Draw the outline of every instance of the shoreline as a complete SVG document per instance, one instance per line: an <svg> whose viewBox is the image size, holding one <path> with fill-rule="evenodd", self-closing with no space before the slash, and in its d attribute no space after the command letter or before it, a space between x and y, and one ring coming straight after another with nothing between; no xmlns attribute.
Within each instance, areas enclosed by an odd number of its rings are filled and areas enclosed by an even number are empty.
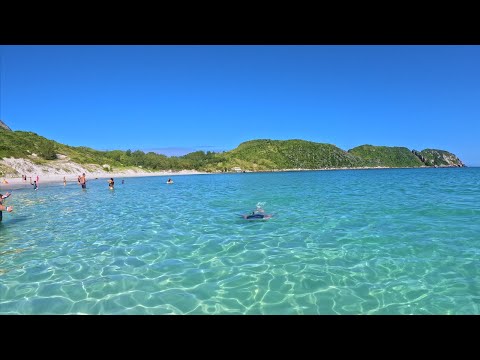
<svg viewBox="0 0 480 360"><path fill-rule="evenodd" d="M313 171L357 170L370 170L393 169L436 169L433 167L422 166L420 167L352 167L308 169L292 169L270 170L261 170L253 171L249 170L237 172L204 172L193 170L188 170L172 171L174 170L151 172L139 172L132 170L125 172L114 172L110 173L102 172L85 172L87 181L99 179L105 179L114 178L115 180L124 178L135 177L166 177L182 175L202 175L254 173L292 172ZM63 185L63 179L65 176L67 183L77 183L78 175L69 174L39 175L38 185L45 184L54 184ZM21 184L23 189L26 185L30 185L30 176L28 176L26 181L19 177L2 177L0 181L0 191L7 190L13 190L18 189ZM437 168L454 168L458 166L443 166ZM37 177L32 175L31 180L34 181ZM4 179L9 183L3 183Z"/></svg>
<svg viewBox="0 0 480 360"><path fill-rule="evenodd" d="M190 170L182 170L177 172L170 171L150 172L129 172L123 173L117 172L107 173L85 172L86 176L87 182L98 179L105 179L114 178L115 180L125 178L133 177L162 176L166 177L182 175L198 175L207 174L209 173ZM67 184L72 183L78 183L78 175L74 175L70 174L40 175L38 183L39 187L43 184L47 184L51 185L54 184L63 185L63 178L65 177ZM26 185L31 186L30 181L30 176L28 176L26 181L19 177L10 178L8 177L2 177L0 181L0 191L7 190L12 190L19 189L20 184L22 188ZM32 183L36 178L36 176L32 176L31 179ZM8 183L3 183L4 179L8 181Z"/></svg>

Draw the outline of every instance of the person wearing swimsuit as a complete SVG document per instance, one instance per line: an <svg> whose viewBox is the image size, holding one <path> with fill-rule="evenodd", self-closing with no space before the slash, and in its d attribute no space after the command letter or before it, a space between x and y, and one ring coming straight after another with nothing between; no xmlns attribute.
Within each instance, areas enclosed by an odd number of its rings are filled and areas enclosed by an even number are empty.
<svg viewBox="0 0 480 360"><path fill-rule="evenodd" d="M86 180L85 173L82 173L84 174L80 177L79 181L80 180L79 182L82 188L82 189L86 189Z"/></svg>
<svg viewBox="0 0 480 360"><path fill-rule="evenodd" d="M3 200L10 196L11 194L7 192L5 195L1 194L0 195L0 222L2 221L3 215L2 216L3 211L12 212L13 210L13 206L4 206L3 204Z"/></svg>

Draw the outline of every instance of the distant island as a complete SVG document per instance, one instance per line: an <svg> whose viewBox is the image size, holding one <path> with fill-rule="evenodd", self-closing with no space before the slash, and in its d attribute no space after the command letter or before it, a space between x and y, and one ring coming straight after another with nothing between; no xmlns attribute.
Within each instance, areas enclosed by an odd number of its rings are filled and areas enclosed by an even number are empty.
<svg viewBox="0 0 480 360"><path fill-rule="evenodd" d="M405 147L395 147L364 145L345 151L331 144L319 143L302 140L275 140L265 139L253 140L242 143L235 149L219 153L198 151L179 157L174 156L170 157L152 152L126 150L100 151L85 147L74 147L62 144L31 132L13 131L0 119L0 176L20 176L23 172L28 171L29 164L40 166L48 173L78 173L83 169L108 172L120 172L137 169L144 171L168 171L193 170L212 173L227 172L236 172L302 170L366 168L409 168L432 167L465 167L462 161L455 155L447 151L435 149L411 150ZM13 158L17 161L8 161ZM20 162L22 167L18 168Z"/></svg>

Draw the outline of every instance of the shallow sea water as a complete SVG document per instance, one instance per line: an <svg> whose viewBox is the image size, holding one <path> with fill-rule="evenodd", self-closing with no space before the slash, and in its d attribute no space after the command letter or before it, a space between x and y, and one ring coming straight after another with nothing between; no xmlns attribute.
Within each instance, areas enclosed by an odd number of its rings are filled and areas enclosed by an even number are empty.
<svg viewBox="0 0 480 360"><path fill-rule="evenodd" d="M73 183L47 186L40 183L39 191L33 191L31 186L15 190L5 204L16 207L13 213L4 212L0 230L0 314L480 314L480 168L451 168L447 169L397 169L228 174L175 176L173 185L166 185L167 177L126 178L124 186L117 177L114 191L109 190L106 179L90 180L86 191ZM269 221L247 221L238 216L254 209L258 202L264 202L265 212L275 214Z"/></svg>

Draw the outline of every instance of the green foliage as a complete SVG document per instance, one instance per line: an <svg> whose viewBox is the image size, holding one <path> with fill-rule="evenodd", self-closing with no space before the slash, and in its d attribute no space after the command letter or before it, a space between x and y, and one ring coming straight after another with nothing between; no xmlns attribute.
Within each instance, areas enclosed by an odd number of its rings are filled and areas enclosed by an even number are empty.
<svg viewBox="0 0 480 360"><path fill-rule="evenodd" d="M349 150L348 152L351 154L364 159L366 165L373 167L419 167L424 164L408 149L404 147L390 147L382 146L362 145Z"/></svg>
<svg viewBox="0 0 480 360"><path fill-rule="evenodd" d="M340 149L333 145L310 142L302 140L289 140L285 141L277 140L253 140L241 144L238 148L226 153L226 156L230 163L235 163L235 160L241 160L245 162L242 169L248 170L287 169L317 169L335 167L350 167L363 166L363 160Z"/></svg>
<svg viewBox="0 0 480 360"><path fill-rule="evenodd" d="M53 160L57 158L55 148L55 144L53 141L47 140L43 140L39 141L37 151L36 151L39 156L46 160Z"/></svg>
<svg viewBox="0 0 480 360"><path fill-rule="evenodd" d="M141 167L145 170L178 170L189 169L210 172L218 172L231 171L235 167L239 167L243 170L252 171L295 169L345 168L372 166L397 167L414 167L423 166L422 162L405 147L391 147L364 145L352 149L347 152L331 144L316 143L302 140L273 140L265 139L248 141L241 144L234 150L220 153L198 151L179 157L169 157L151 152L145 153L140 150L133 151L129 150L98 151L87 147L73 147L50 140L31 132L15 131L7 131L0 128L0 157L28 158L37 163L45 163L56 158L57 153L67 156L71 160L88 168L89 164L109 165L111 169L125 169L129 167ZM425 149L421 153L428 162L440 166L445 164L445 159L454 159L461 163L453 154L440 150ZM33 157L34 152L38 157Z"/></svg>
<svg viewBox="0 0 480 360"><path fill-rule="evenodd" d="M47 139L41 137L36 134L30 132L12 131L8 131L0 128L0 158L7 157L25 158L27 157L36 151L40 142Z"/></svg>
<svg viewBox="0 0 480 360"><path fill-rule="evenodd" d="M217 169L220 163L225 160L225 156L210 151L206 152L200 151L190 153L182 157L181 156L181 160L185 169L197 169L197 170L201 169L205 171L208 168L213 169Z"/></svg>

